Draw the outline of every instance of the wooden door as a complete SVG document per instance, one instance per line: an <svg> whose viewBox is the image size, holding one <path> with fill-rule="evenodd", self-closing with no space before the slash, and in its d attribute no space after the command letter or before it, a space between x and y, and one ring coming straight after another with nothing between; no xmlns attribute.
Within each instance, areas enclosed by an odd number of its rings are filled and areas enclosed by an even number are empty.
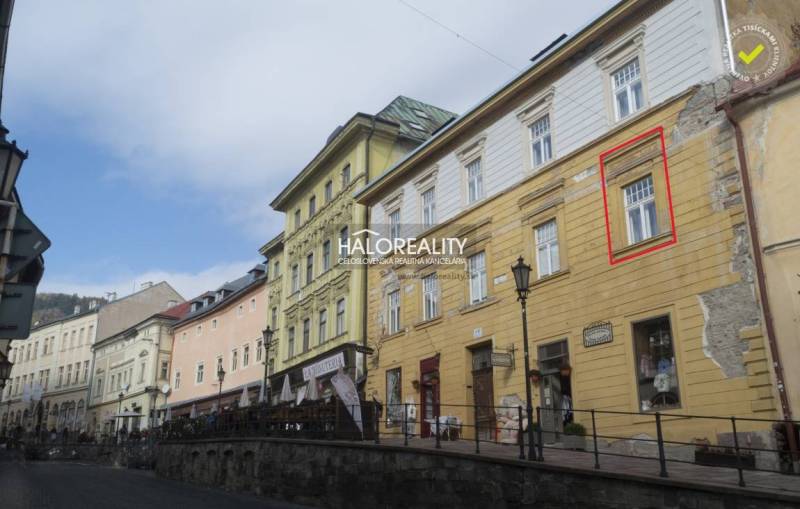
<svg viewBox="0 0 800 509"><path fill-rule="evenodd" d="M482 440L492 440L495 426L495 420L493 388L493 370L490 368L473 371L473 393L474 401L477 406L477 431Z"/></svg>

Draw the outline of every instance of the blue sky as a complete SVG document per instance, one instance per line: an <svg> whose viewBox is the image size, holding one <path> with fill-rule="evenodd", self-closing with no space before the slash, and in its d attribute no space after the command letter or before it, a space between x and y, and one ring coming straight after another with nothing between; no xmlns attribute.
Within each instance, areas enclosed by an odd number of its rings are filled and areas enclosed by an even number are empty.
<svg viewBox="0 0 800 509"><path fill-rule="evenodd" d="M112 290L124 296L144 281L166 279L188 298L238 276L259 260L258 248L281 229L283 217L269 209L268 202L319 149L330 131L357 111L373 113L401 93L460 113L516 74L511 68L466 43L398 1L286 2L231 0L222 4L208 0L76 0L27 0L16 3L10 36L2 116L12 138L31 153L17 184L27 213L53 241L40 290L99 295ZM518 68L563 31L569 33L608 6L610 1L488 1L465 4L455 1L409 2Z"/></svg>

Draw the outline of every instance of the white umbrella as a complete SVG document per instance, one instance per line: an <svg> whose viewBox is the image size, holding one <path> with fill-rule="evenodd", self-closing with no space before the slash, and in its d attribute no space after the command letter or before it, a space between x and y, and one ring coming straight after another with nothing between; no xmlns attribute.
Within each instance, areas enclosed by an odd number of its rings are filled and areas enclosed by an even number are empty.
<svg viewBox="0 0 800 509"><path fill-rule="evenodd" d="M289 378L288 374L285 375L283 386L280 397L280 402L289 402L293 401Z"/></svg>
<svg viewBox="0 0 800 509"><path fill-rule="evenodd" d="M192 419L193 419L197 417L197 411L196 404L193 404L191 408L189 417Z"/></svg>
<svg viewBox="0 0 800 509"><path fill-rule="evenodd" d="M165 422L168 421L170 421L172 418L172 411L170 406L168 406L166 411Z"/></svg>
<svg viewBox="0 0 800 509"><path fill-rule="evenodd" d="M241 408L249 406L250 402L247 386L243 386L243 391L240 398L239 405Z"/></svg>
<svg viewBox="0 0 800 509"><path fill-rule="evenodd" d="M212 413L217 412L218 412L218 407L217 402L214 402L212 405L210 412Z"/></svg>
<svg viewBox="0 0 800 509"><path fill-rule="evenodd" d="M319 393L318 388L317 381L316 377L312 376L308 383L308 389L306 395L306 399L313 401L319 399Z"/></svg>
<svg viewBox="0 0 800 509"><path fill-rule="evenodd" d="M303 400L306 396L307 390L307 386L301 386L298 390L296 400L296 404L299 405Z"/></svg>
<svg viewBox="0 0 800 509"><path fill-rule="evenodd" d="M259 396L258 401L260 403L264 403L266 400L266 394L265 383L262 381L260 388Z"/></svg>

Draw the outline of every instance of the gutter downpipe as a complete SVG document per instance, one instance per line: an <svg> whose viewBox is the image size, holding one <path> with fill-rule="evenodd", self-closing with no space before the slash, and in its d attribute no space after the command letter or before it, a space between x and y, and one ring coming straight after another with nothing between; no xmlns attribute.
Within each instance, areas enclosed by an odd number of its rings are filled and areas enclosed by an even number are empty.
<svg viewBox="0 0 800 509"><path fill-rule="evenodd" d="M750 235L759 293L765 324L768 342L773 361L773 365L782 411L789 447L793 458L798 458L798 448L794 434L794 426L792 422L792 413L784 381L783 367L778 346L776 341L773 317L766 287L766 280L763 262L761 244L756 223L755 210L749 173L749 167L746 156L743 134L741 126L736 118L732 104L728 101L715 108L723 110L734 131L739 162L743 196L745 204L748 227Z"/></svg>
<svg viewBox="0 0 800 509"><path fill-rule="evenodd" d="M363 394L366 401L366 385L368 370L368 366L366 349L368 346L367 332L368 322L368 314L366 309L368 306L368 265L363 265L362 292L363 304L365 308L362 313L362 346L364 347L363 360L364 387ZM373 115L370 130L365 143L365 181L364 186L365 188L369 185L370 159L370 143L375 131L376 119ZM369 206L364 205L364 228L369 228ZM365 241L368 233L364 233Z"/></svg>

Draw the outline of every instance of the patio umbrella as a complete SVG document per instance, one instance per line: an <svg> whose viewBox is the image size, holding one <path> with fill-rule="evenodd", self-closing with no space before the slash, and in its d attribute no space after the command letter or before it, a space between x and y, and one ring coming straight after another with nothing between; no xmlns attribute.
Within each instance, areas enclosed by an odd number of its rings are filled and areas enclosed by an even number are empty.
<svg viewBox="0 0 800 509"><path fill-rule="evenodd" d="M283 386L280 397L280 402L289 402L293 401L289 378L288 374L285 375Z"/></svg>
<svg viewBox="0 0 800 509"><path fill-rule="evenodd" d="M307 390L307 386L301 386L298 390L296 400L296 404L298 405L303 401L306 396Z"/></svg>
<svg viewBox="0 0 800 509"><path fill-rule="evenodd" d="M258 401L260 403L264 403L266 400L266 392L265 383L262 381L260 388L259 396Z"/></svg>
<svg viewBox="0 0 800 509"><path fill-rule="evenodd" d="M196 404L193 404L190 411L190 418L193 419L197 417L197 411Z"/></svg>
<svg viewBox="0 0 800 509"><path fill-rule="evenodd" d="M212 405L210 412L213 413L218 412L218 407L217 402L214 402Z"/></svg>
<svg viewBox="0 0 800 509"><path fill-rule="evenodd" d="M247 386L244 386L243 389L240 399L239 403L239 407L241 408L248 407L250 403L249 395L248 393Z"/></svg>
<svg viewBox="0 0 800 509"><path fill-rule="evenodd" d="M312 401L319 399L319 393L318 388L317 381L316 377L312 376L308 383L308 389L306 395L306 399Z"/></svg>
<svg viewBox="0 0 800 509"><path fill-rule="evenodd" d="M168 421L170 421L172 418L172 413L171 408L172 407L168 406L166 411L165 422Z"/></svg>

